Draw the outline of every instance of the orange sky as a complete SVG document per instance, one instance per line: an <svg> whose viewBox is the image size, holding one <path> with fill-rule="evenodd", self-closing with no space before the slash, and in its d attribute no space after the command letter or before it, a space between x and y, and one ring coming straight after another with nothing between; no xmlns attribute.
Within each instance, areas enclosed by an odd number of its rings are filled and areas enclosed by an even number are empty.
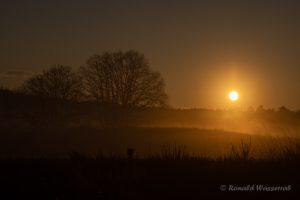
<svg viewBox="0 0 300 200"><path fill-rule="evenodd" d="M300 50L300 2L291 0L281 1L277 0L253 1L222 0L204 1L173 1L143 0L114 1L46 0L42 1L34 0L23 1L19 0L2 0L0 4L0 23L1 27L0 38L0 85L9 86L18 86L24 79L41 70L54 64L70 65L76 68L84 64L88 57L94 54L109 51L134 49L144 53L153 68L160 71L165 78L172 105L176 107L193 107L220 108L229 107L226 97L228 90L235 88L240 92L241 97L238 103L240 107L245 108L262 104L266 107L277 107L284 105L293 109L300 109L300 65L300 58L298 54Z"/></svg>

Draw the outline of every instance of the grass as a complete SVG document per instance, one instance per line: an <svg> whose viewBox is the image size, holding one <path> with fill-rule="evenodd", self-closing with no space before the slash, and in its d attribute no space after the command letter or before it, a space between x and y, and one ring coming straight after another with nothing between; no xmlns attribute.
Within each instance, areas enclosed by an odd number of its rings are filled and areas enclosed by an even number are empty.
<svg viewBox="0 0 300 200"><path fill-rule="evenodd" d="M232 157L233 159L246 161L249 160L253 159L252 155L254 150L251 142L251 138L250 136L249 141L246 141L242 139L240 144L241 145L237 146L232 145L231 147L231 151L229 155L229 157Z"/></svg>
<svg viewBox="0 0 300 200"><path fill-rule="evenodd" d="M262 148L259 145L257 136L248 136L216 130L181 129L149 128L137 128L123 130L117 129L105 130L85 129L85 134L79 130L62 130L56 131L54 136L52 131L43 133L37 132L23 132L19 133L13 132L10 136L1 135L2 150L9 147L5 143L10 144L11 151L16 150L19 156L8 156L0 158L0 194L3 199L135 199L200 199L206 197L224 197L224 195L239 195L243 197L253 195L255 193L236 193L219 191L220 185L243 185L260 184L269 186L292 185L292 190L288 192L267 193L263 192L258 195L264 195L288 198L289 195L296 195L300 188L299 180L300 156L300 144L298 140L288 138L284 140L280 138L280 144L276 138ZM48 156L36 155L32 157L20 156L24 148L30 148L31 144L34 152L46 150L50 147L55 147L58 152L63 146L65 151L70 150L67 156ZM207 145L211 147L210 151L219 150L221 142L228 142L228 152L217 156L212 156L204 151L195 152L190 146L197 145L201 147ZM86 144L100 147L105 144L119 147L118 151L82 151L81 145ZM148 141L156 142L161 147L151 151L141 150L143 146L146 150ZM21 141L12 140L17 136ZM258 153L265 156L257 157ZM264 155L262 149L266 150ZM182 145L183 141L187 145ZM77 151L72 151L73 147ZM170 142L167 146L166 141Z"/></svg>
<svg viewBox="0 0 300 200"><path fill-rule="evenodd" d="M134 149L127 149L127 156L113 154L109 155L101 154L94 156L88 156L73 152L67 158L55 159L46 158L30 159L0 159L1 195L9 195L12 199L16 198L47 199L182 199L186 199L219 196L229 195L234 193L220 191L219 187L224 184L243 185L256 184L269 185L292 185L292 191L276 193L277 197L284 194L286 199L290 195L297 195L299 188L300 147L298 143L292 146L287 146L281 150L279 156L260 159L251 157L252 148L251 140L247 141L241 141L240 145L232 147L231 153L217 158L193 155L188 153L185 146L181 146L176 144L163 147L160 154L147 155L140 157L134 156ZM242 195L253 195L242 193L236 193ZM261 193L262 196L268 193Z"/></svg>
<svg viewBox="0 0 300 200"><path fill-rule="evenodd" d="M212 156L216 157L221 156L225 153L231 151L231 145L238 146L243 139L246 143L249 139L249 135L235 132L228 132L220 130L213 130L189 128L137 128L115 129L85 128L87 127L77 128L73 128L55 129L51 128L45 129L17 129L15 130L5 130L1 129L0 138L0 157L8 156L21 157L39 157L45 155L49 157L65 156L73 151L88 155L95 155L100 153L109 154L116 154L127 155L126 149L130 148L134 149L134 156L141 156L149 154L162 153L160 149L164 146L166 152L169 145L186 146L184 150L191 154ZM251 135L251 144L255 148L255 152L251 152L254 157L260 156L262 151L266 151L266 147L270 145L270 140L275 146L285 139L274 138L272 141L270 136Z"/></svg>

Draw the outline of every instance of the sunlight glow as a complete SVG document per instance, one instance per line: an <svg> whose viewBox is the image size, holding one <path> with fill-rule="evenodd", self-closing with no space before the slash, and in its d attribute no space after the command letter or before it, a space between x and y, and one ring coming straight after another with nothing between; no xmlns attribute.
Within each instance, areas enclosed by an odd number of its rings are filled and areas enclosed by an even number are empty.
<svg viewBox="0 0 300 200"><path fill-rule="evenodd" d="M230 101L237 101L239 99L239 95L237 91L232 90L232 92L231 90L228 94L228 97Z"/></svg>

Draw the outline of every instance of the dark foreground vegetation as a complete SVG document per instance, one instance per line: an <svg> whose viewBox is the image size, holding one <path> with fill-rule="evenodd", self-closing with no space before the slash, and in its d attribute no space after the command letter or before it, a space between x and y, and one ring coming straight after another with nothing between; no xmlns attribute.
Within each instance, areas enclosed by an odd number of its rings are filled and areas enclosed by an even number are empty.
<svg viewBox="0 0 300 200"><path fill-rule="evenodd" d="M150 155L138 158L134 156L134 150L127 148L127 156L108 155L86 156L76 153L70 154L68 158L60 159L49 159L45 158L31 159L4 159L0 160L1 196L7 199L199 199L216 197L233 196L252 197L253 195L266 196L273 199L277 197L288 199L292 196L297 197L300 187L299 179L300 155L300 149L298 145L282 150L280 155L273 155L266 159L254 159L248 156L247 146L241 146L227 156L214 159L208 157L194 156L185 153L182 146L171 146L163 150L160 154ZM254 185L256 191L228 191L230 187L249 187ZM221 191L221 185L226 185L226 191Z"/></svg>

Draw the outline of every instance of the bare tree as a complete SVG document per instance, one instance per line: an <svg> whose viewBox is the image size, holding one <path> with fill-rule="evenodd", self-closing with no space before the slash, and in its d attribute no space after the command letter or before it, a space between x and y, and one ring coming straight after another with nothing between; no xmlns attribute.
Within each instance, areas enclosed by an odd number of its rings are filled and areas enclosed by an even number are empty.
<svg viewBox="0 0 300 200"><path fill-rule="evenodd" d="M77 73L73 73L71 67L59 65L56 65L46 70L41 74L34 76L29 79L24 83L23 88L26 93L36 96L47 97L64 100L77 100L81 96L82 92L82 83L81 79Z"/></svg>
<svg viewBox="0 0 300 200"><path fill-rule="evenodd" d="M159 72L156 72L150 69L149 65L143 54L131 50L126 52L118 51L120 52L110 53L107 52L100 55L95 55L89 58L86 66L82 68L82 72L84 79L85 90L89 96L94 98L100 103L117 105L125 107L158 107L166 104L167 96L165 92L165 84L163 79Z"/></svg>

